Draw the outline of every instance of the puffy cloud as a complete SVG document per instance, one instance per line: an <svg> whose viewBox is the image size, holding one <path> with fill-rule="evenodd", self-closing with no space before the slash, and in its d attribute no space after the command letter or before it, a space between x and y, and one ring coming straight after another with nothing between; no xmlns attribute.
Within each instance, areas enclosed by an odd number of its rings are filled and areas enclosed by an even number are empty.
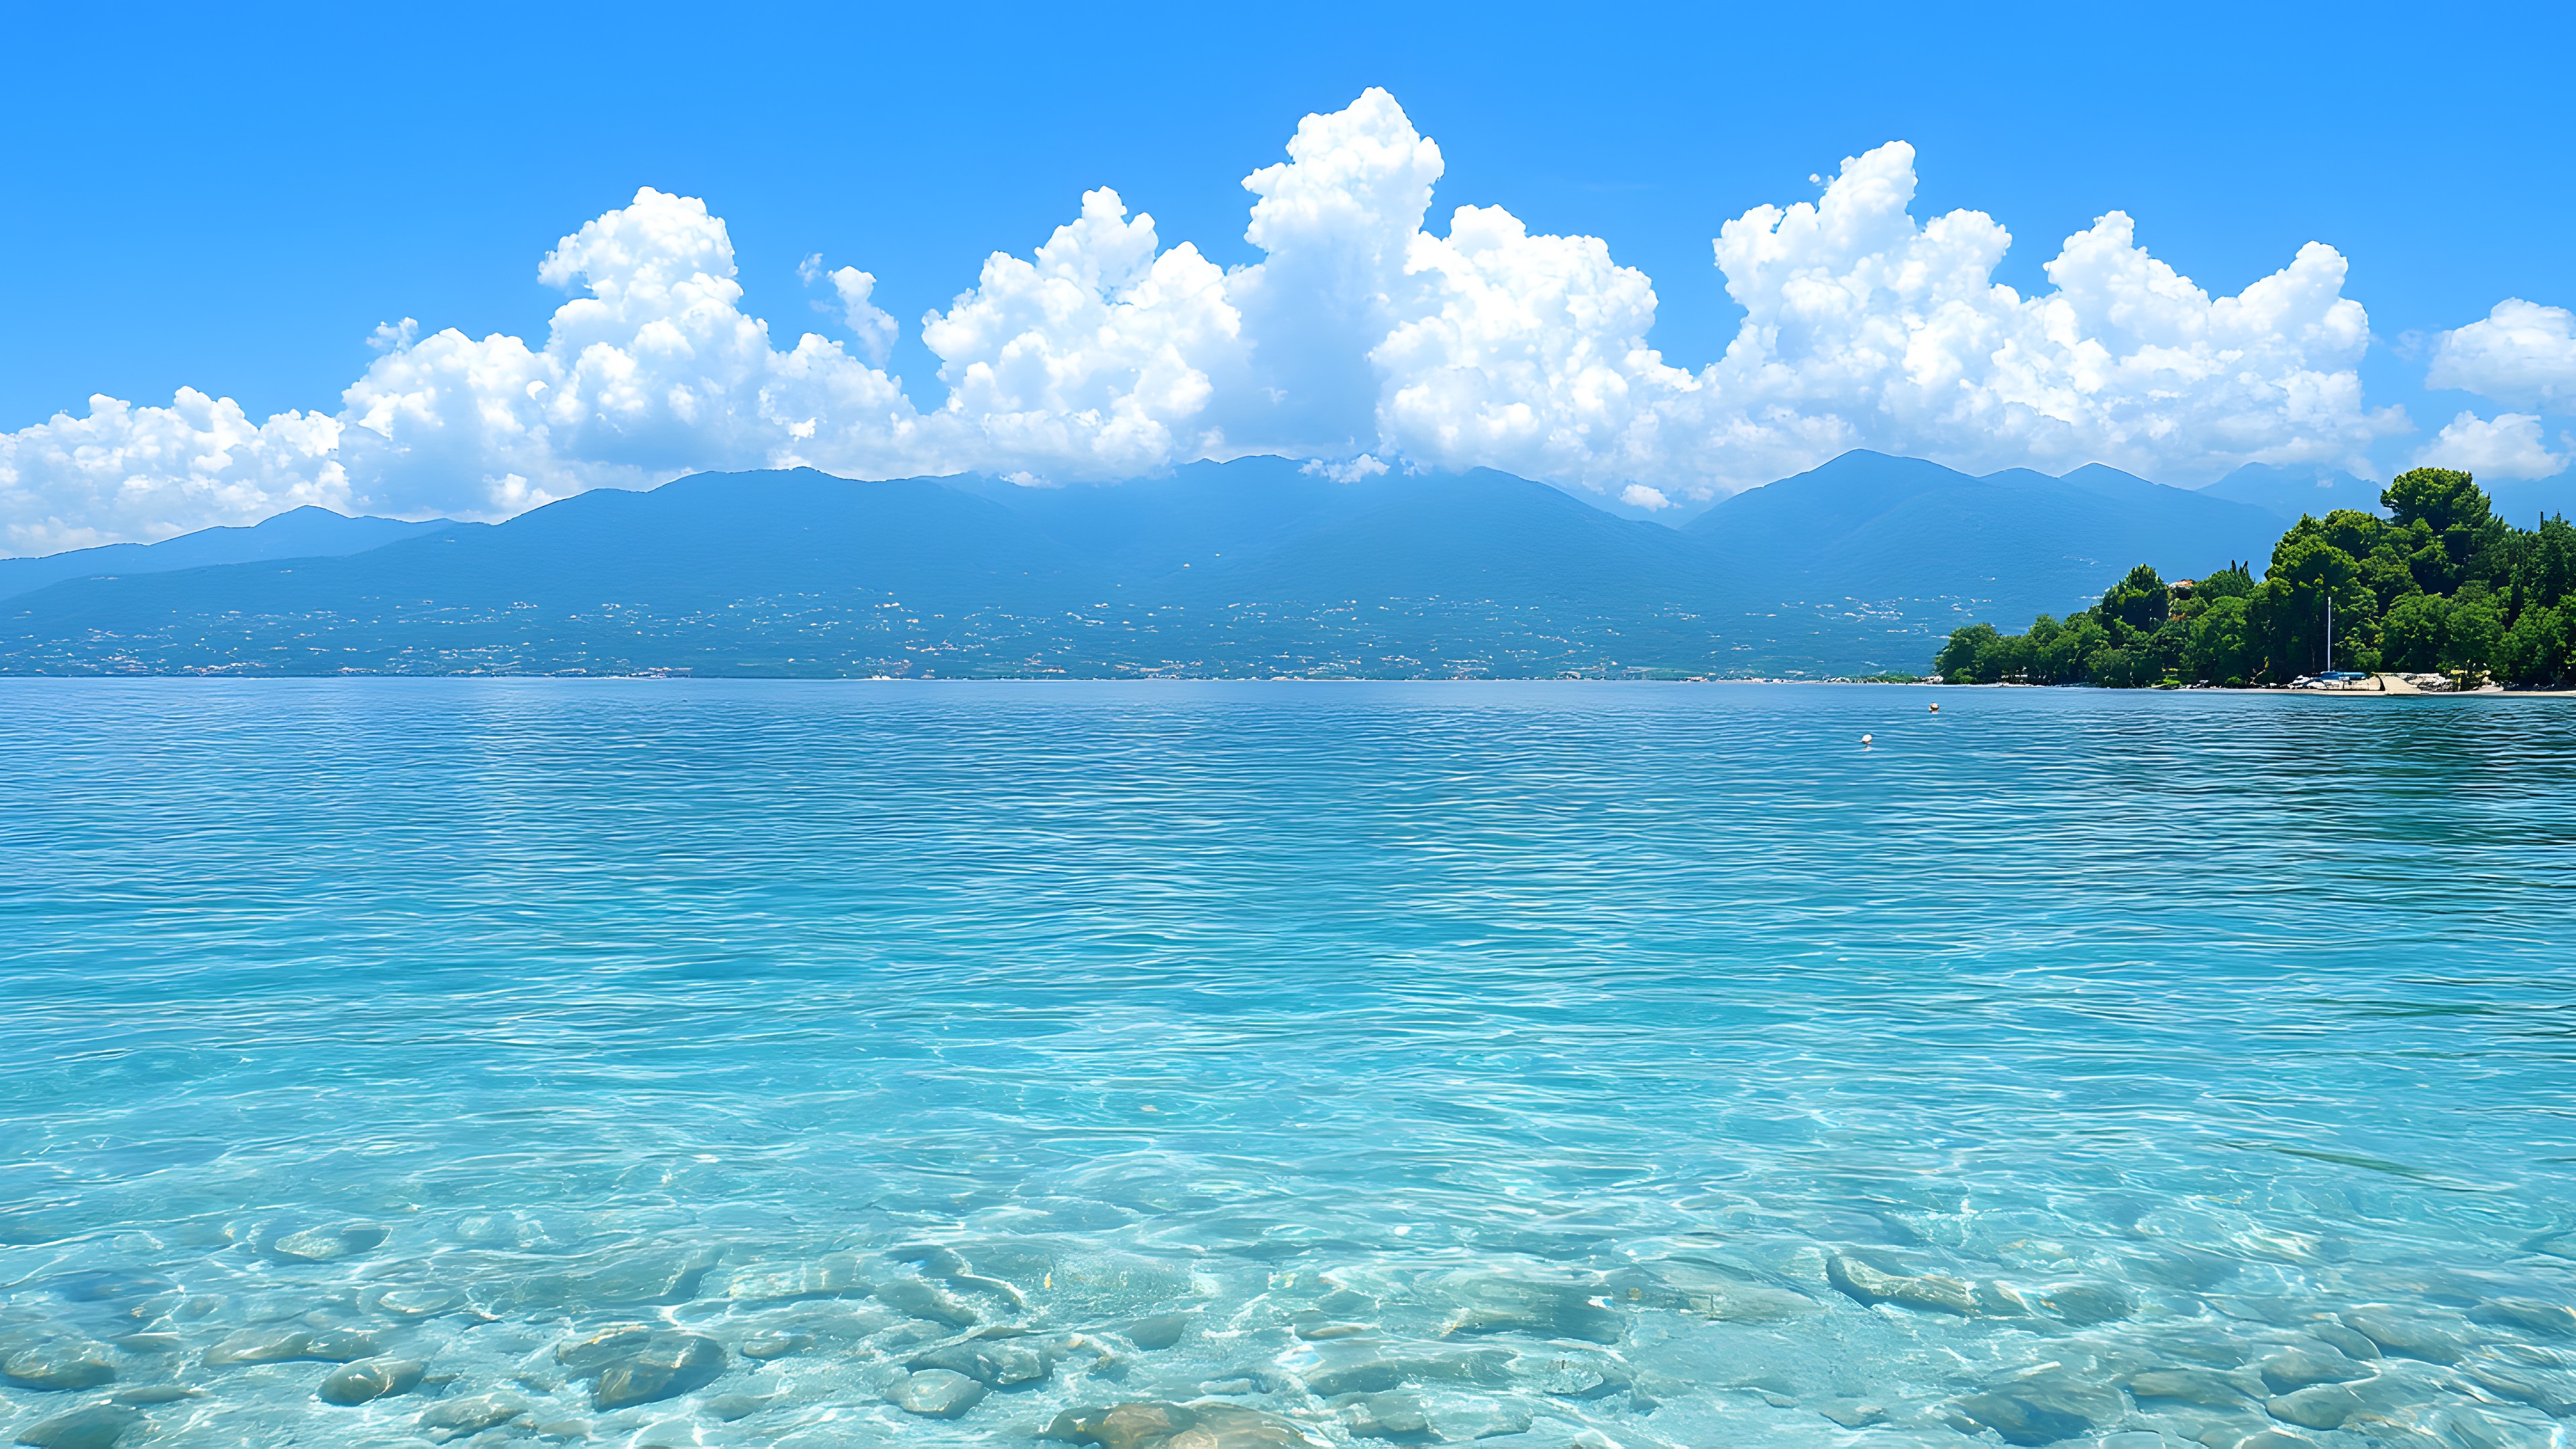
<svg viewBox="0 0 2576 1449"><path fill-rule="evenodd" d="M2550 453L2544 440L2541 419L2535 415L2503 413L2491 421L2479 419L2474 412L2462 411L2418 455L2416 463L2458 469L2489 478L2535 479L2553 476L2568 467L2569 456Z"/></svg>
<svg viewBox="0 0 2576 1449"><path fill-rule="evenodd" d="M580 294L556 310L541 350L505 334L473 340L452 329L387 351L342 397L354 505L392 512L498 517L594 486L635 487L690 471L819 462L864 464L902 454L918 422L898 383L814 333L784 353L772 349L767 323L743 313L730 236L700 201L643 188L628 206L602 215L562 241L538 269L541 282Z"/></svg>
<svg viewBox="0 0 2576 1449"><path fill-rule="evenodd" d="M1255 264L1224 270L1101 187L1034 253L988 257L973 287L921 323L944 396L925 410L883 369L898 331L868 272L809 258L803 280L829 283L852 344L806 333L783 351L744 302L726 226L699 201L647 189L562 240L538 275L570 293L541 341L388 328L377 359L330 410L252 421L230 402L185 392L167 409L94 399L91 412L0 436L0 530L18 552L250 520L300 502L411 515L502 516L591 487L640 487L693 470L811 464L859 477L978 469L1033 481L1119 478L1199 458L1266 452L1326 460L1344 478L1388 466L1506 469L1654 508L1766 481L1862 445L1974 467L2102 461L2182 482L2251 461L2364 468L2363 449L2402 422L2363 407L2357 368L2369 331L2337 253L2317 243L2235 297L2213 297L2138 246L2131 219L2115 211L2069 239L2046 268L2051 291L2027 298L1993 280L2011 236L1974 210L1916 219L1914 151L1898 142L1846 161L1816 200L1757 208L1723 226L1713 256L1745 318L1723 356L1692 372L1649 344L1658 302L1650 280L1592 237L1536 235L1504 209L1468 204L1425 229L1444 158L1385 91L1371 89L1345 110L1301 121L1282 161L1246 177ZM2463 358L2496 352L2482 329L2567 338L2566 315L2517 303L2445 340Z"/></svg>
<svg viewBox="0 0 2576 1449"><path fill-rule="evenodd" d="M2316 462L2359 468L2370 440L2403 424L2363 408L2357 365L2369 339L2364 309L2341 295L2345 261L2317 243L2238 296L2213 298L2136 245L2131 218L2114 211L2071 238L2045 269L2056 290L2028 299L1992 280L2011 238L1990 216L1965 210L1917 223L1912 148L1894 142L1846 163L1818 202L1757 209L1723 226L1714 256L1746 318L1722 359L1694 375L1671 366L1646 343L1656 299L1644 275L1615 265L1597 239L1534 237L1501 211L1461 208L1447 238L1418 237L1411 266L1432 277L1422 318L1402 324L1374 354L1385 375L1384 433L1407 454L1449 464L1480 463L1608 489L1626 478L1700 497L1764 481L1859 445L1976 468L2104 462L2177 479L2209 476L2243 462Z"/></svg>
<svg viewBox="0 0 2576 1449"><path fill-rule="evenodd" d="M1229 439L1241 450L1349 456L1378 448L1375 415L1381 386L1367 359L1396 326L1420 309L1406 268L1445 163L1437 144L1419 135L1390 94L1373 87L1342 112L1305 117L1287 147L1290 160L1247 175L1242 186L1256 196L1244 237L1265 253L1264 259L1229 276L1229 289L1253 339L1254 369L1244 394L1228 398Z"/></svg>
<svg viewBox="0 0 2576 1449"><path fill-rule="evenodd" d="M1299 470L1306 475L1326 477L1336 482L1349 483L1384 475L1391 471L1387 463L1371 455L1364 454L1354 458L1340 461L1310 460Z"/></svg>
<svg viewBox="0 0 2576 1449"><path fill-rule="evenodd" d="M2556 412L2576 403L2576 313L2511 297L2497 304L2487 318L2441 335L2427 376L2428 386L2472 391L2506 404Z"/></svg>
<svg viewBox="0 0 2576 1449"><path fill-rule="evenodd" d="M1405 256L1407 318L1369 354L1382 376L1376 420L1382 435L1409 456L1442 466L1489 466L1605 490L1642 477L1675 477L1666 415L1696 384L1645 344L1657 299L1645 274L1613 263L1605 242L1587 237L1530 236L1521 222L1497 207L1457 209L1445 238L1416 234Z"/></svg>
<svg viewBox="0 0 2576 1449"><path fill-rule="evenodd" d="M103 395L92 395L86 417L60 413L46 423L0 438L0 541L12 554L33 555L225 524L248 524L306 503L345 509L350 495L345 469L335 454L343 424L328 416L289 412L254 424L237 403L183 387L168 407L140 407Z"/></svg>
<svg viewBox="0 0 2576 1449"><path fill-rule="evenodd" d="M845 326L856 336L871 363L883 368L899 335L899 323L873 303L874 275L849 265L826 272L819 253L811 255L800 266L798 275L810 285L818 279L828 279L840 303L839 315Z"/></svg>
<svg viewBox="0 0 2576 1449"><path fill-rule="evenodd" d="M1000 463L1039 475L1057 470L1081 477L1126 476L1226 450L1226 439L1209 418L1218 375L1239 383L1246 365L1241 313L1228 298L1227 275L1187 243L1161 252L1150 214L1130 219L1118 194L1104 187L1084 195L1081 214L1026 260L999 252L986 259L977 288L958 297L950 311L925 318L922 340L942 361L939 375L951 392L933 421L950 458Z"/></svg>
<svg viewBox="0 0 2576 1449"><path fill-rule="evenodd" d="M379 358L343 393L337 414L290 412L253 424L236 403L183 389L166 409L94 397L87 418L65 416L0 438L0 539L21 554L254 521L303 503L408 516L503 517L592 487L642 487L693 470L802 464L870 468L908 460L919 441L919 417L895 380L812 333L785 352L772 349L766 323L743 312L730 237L702 202L647 189L564 239L538 269L541 281L580 294L557 309L542 347L500 333L477 340L451 328L422 338L411 320L378 331ZM846 304L864 300L867 278L835 279Z"/></svg>

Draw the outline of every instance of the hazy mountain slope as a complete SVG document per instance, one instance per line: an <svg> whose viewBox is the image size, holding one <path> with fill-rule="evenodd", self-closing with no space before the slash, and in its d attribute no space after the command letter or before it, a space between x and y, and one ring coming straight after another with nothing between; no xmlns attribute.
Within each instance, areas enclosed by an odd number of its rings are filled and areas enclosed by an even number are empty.
<svg viewBox="0 0 2576 1449"><path fill-rule="evenodd" d="M21 670L109 652L156 667L313 671L341 669L775 669L802 658L847 655L853 644L939 633L939 618L981 611L1057 613L1103 590L1097 574L1008 509L924 479L859 484L800 469L793 472L695 476L646 493L595 490L491 527L462 527L350 557L66 582L0 604L0 662Z"/></svg>
<svg viewBox="0 0 2576 1449"><path fill-rule="evenodd" d="M2040 612L2061 613L2094 597L2135 563L2150 563L2172 576L2189 577L2237 558L2264 558L2282 523L2257 507L2158 485L2097 464L2056 479L2026 469L1975 478L1926 462L1855 451L1801 475L1735 496L1692 523L1687 531L1745 595L1822 605L1877 606L1942 630L1973 618L2019 628Z"/></svg>
<svg viewBox="0 0 2576 1449"><path fill-rule="evenodd" d="M2019 471L1977 479L1919 461L1857 453L1724 503L1684 530L1617 517L1557 489L1503 474L1389 475L1338 484L1277 458L1195 465L1161 479L1112 487L1033 489L981 478L849 482L810 471L694 476L648 492L594 491L497 525L459 525L357 554L70 580L0 602L0 671L687 671L722 674L1540 674L1597 669L1724 673L1852 673L1922 669L1948 629L1977 618L2018 629L2034 613L2075 608L2138 560L2183 574L2267 552L2279 522L2260 510L2094 468L2057 479Z"/></svg>
<svg viewBox="0 0 2576 1449"><path fill-rule="evenodd" d="M349 555L453 526L445 520L409 522L373 517L348 517L316 506L296 508L251 526L211 528L150 544L117 544L32 558L0 559L0 599L25 593L66 579L165 572L223 564L291 558Z"/></svg>
<svg viewBox="0 0 2576 1449"><path fill-rule="evenodd" d="M1153 575L1266 552L1315 529L1373 507L1404 483L1379 477L1346 484L1312 473L1295 460L1255 456L1224 463L1185 464L1166 476L1112 484L1030 487L978 476L945 480L953 487L1002 504L1084 557L1121 571Z"/></svg>
<svg viewBox="0 0 2576 1449"><path fill-rule="evenodd" d="M2382 514L2378 501L2382 486L2341 471L2315 466L2284 466L2247 463L2200 491L2204 496L2251 505L2279 517L2284 527L2303 515L2321 516L2339 508Z"/></svg>
<svg viewBox="0 0 2576 1449"><path fill-rule="evenodd" d="M2207 496L2252 504L2276 515L2284 528L2303 514L2321 517L2334 509L2351 509L2386 516L2378 501L2383 486L2342 472L2318 467L2276 467L2246 464L2202 491ZM2495 514L2522 528L2535 527L2542 516L2576 515L2576 469L2557 476L2534 480L2479 478L2479 484L2489 495Z"/></svg>
<svg viewBox="0 0 2576 1449"><path fill-rule="evenodd" d="M1658 524L1617 518L1549 486L1488 470L1375 481L1358 485L1360 506L1229 566L1217 565L1201 583L1220 584L1236 597L1322 601L1370 597L1545 597L1622 610L1655 606L1704 586L1707 577L1689 540Z"/></svg>

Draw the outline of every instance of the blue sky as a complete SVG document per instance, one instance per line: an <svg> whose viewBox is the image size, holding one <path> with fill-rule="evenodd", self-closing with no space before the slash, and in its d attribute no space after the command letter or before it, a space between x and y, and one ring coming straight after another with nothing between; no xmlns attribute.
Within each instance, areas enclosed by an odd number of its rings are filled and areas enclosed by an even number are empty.
<svg viewBox="0 0 2576 1449"><path fill-rule="evenodd" d="M498 9L143 10L110 25L67 8L13 18L21 64L0 99L13 224L0 233L0 433L86 410L92 392L154 406L183 386L238 400L247 416L338 408L383 322L542 339L564 292L536 280L541 257L646 186L703 202L729 236L746 314L766 319L781 352L807 327L838 337L830 282L799 280L807 256L873 273L871 301L901 328L885 367L924 412L947 396L920 320L974 286L987 253L1030 254L1101 185L1222 269L1264 259L1245 238L1248 172L1278 163L1297 123L1383 86L1442 160L1427 231L1462 203L1504 207L1534 234L1600 237L1611 259L1653 280L1652 344L1675 368L1706 369L1743 322L1709 250L1724 223L1760 206L1813 202L1840 162L1900 138L1914 146L1915 219L1972 207L2013 235L1992 279L2032 296L2061 241L2115 208L2134 218L2136 246L2220 297L2287 267L2305 242L2325 241L2350 265L2339 294L2367 308L2369 343L2355 363L2367 409L2404 408L2413 427L2339 445L2383 472L2410 460L2455 412L2538 411L2541 446L2563 454L2564 395L2525 381L2517 404L2424 385L2435 334L2476 322L2503 299L2576 307L2568 241L2576 155L2562 67L2576 35L2568 7L2463 9L2235 6L2125 11L2050 6L1938 15L1928 7L1498 9L1134 7L1111 15L1043 9L557 7L536 18ZM85 526L82 503L55 497L53 540L166 532L186 508ZM675 453L662 468L639 441L616 461L655 473L704 461ZM1583 485L1602 489L1643 464L1583 463ZM1700 479L1638 474L1677 500ZM2208 473L2207 449L2165 471ZM1406 451L1363 435L1347 451Z"/></svg>

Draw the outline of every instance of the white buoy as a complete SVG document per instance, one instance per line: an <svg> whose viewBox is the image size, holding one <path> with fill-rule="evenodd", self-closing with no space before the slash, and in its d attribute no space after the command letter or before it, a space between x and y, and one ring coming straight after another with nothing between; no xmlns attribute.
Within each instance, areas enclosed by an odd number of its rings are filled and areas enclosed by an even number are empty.
<svg viewBox="0 0 2576 1449"><path fill-rule="evenodd" d="M1936 714L1939 712L1940 706L1936 703L1932 703L1929 707L1929 712Z"/></svg>
<svg viewBox="0 0 2576 1449"><path fill-rule="evenodd" d="M1861 738L1861 743L1866 747L1870 746L1873 741L1872 735L1865 733Z"/></svg>

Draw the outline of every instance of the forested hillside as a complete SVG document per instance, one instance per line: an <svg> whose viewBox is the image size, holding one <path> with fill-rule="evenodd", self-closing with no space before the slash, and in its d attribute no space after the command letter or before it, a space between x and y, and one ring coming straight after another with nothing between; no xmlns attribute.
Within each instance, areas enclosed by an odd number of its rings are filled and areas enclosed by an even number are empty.
<svg viewBox="0 0 2576 1449"><path fill-rule="evenodd" d="M2196 580L2168 583L2143 564L2106 592L2099 604L2060 621L2042 615L2024 635L2004 635L1984 622L1956 630L1936 657L1935 670L1951 682L2087 683L2111 687L2278 684L2326 669L2330 618L2333 668L2445 673L2471 684L2490 678L2516 687L2564 686L2576 670L2576 531L2563 516L2542 518L2537 529L2518 529L2499 519L2469 473L2424 467L2398 476L2380 496L2388 518L2345 508L2302 518L2278 540L2260 581L2241 563Z"/></svg>

